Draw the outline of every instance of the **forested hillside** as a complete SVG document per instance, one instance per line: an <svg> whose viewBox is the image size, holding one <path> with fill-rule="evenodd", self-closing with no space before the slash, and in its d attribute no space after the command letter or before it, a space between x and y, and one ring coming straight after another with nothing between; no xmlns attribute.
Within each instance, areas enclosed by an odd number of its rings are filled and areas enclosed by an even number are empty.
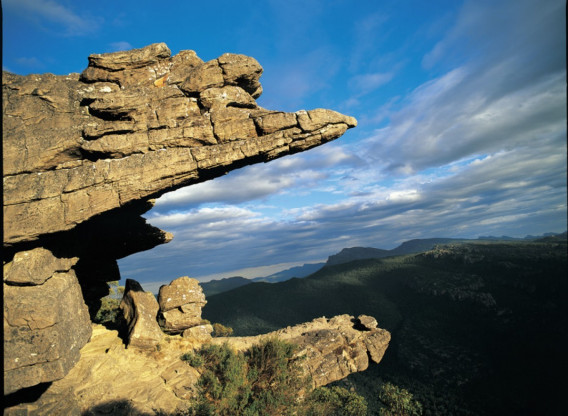
<svg viewBox="0 0 568 416"><path fill-rule="evenodd" d="M568 341L567 260L565 240L551 242L510 242L451 244L438 246L424 253L380 259L361 260L324 268L308 277L275 284L255 283L208 298L204 318L232 327L237 335L258 334L319 317L346 313L354 315L367 314L376 317L381 327L392 332L392 340L383 362L363 373L354 375L340 383L356 387L357 391L366 396L371 411L379 411L378 391L383 383L388 382L407 389L423 406L426 414L562 414L564 409L560 398L568 388L565 376L568 368L565 350Z"/></svg>

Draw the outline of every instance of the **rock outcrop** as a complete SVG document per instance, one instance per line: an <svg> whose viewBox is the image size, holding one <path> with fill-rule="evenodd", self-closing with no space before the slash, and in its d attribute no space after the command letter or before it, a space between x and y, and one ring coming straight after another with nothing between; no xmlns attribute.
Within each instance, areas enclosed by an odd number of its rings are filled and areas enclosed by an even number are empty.
<svg viewBox="0 0 568 416"><path fill-rule="evenodd" d="M127 279L123 296L120 306L128 328L127 340L128 346L144 349L152 349L158 344L162 337L163 333L157 321L159 307L156 299L152 293L144 291L140 284L136 281L131 279Z"/></svg>
<svg viewBox="0 0 568 416"><path fill-rule="evenodd" d="M201 315L203 306L206 304L205 296L197 280L185 276L173 280L170 284L161 286L159 290L158 301L160 308L160 316L161 326L164 331L171 334L181 333L193 327L201 325L202 321ZM202 328L201 331L195 330L196 334L202 332L206 328ZM188 331L188 336L192 331Z"/></svg>
<svg viewBox="0 0 568 416"><path fill-rule="evenodd" d="M344 378L350 374L367 369L369 364L369 359L377 364L381 361L390 341L391 337L389 332L377 327L377 321L371 317L362 315L357 318L349 315L341 315L329 319L322 317L309 322L262 335L249 337L229 337L213 338L212 343L222 344L226 342L234 348L243 351L264 340L276 337L296 344L300 347L296 355L305 357L301 362L304 371L311 376L313 387L319 387Z"/></svg>
<svg viewBox="0 0 568 416"><path fill-rule="evenodd" d="M82 74L17 76L3 71L3 226L4 230L3 263L9 270L4 279L5 394L13 393L22 388L59 379L78 362L79 352L92 334L86 310L93 316L108 289L106 282L120 279L116 259L171 241L172 235L147 224L141 215L151 208L154 199L166 192L217 177L233 169L308 149L339 137L356 123L355 119L323 109L287 113L262 109L254 100L263 92L258 79L263 70L255 59L230 53L204 63L193 51L183 51L173 57L164 43L130 51L91 55L87 69Z"/></svg>
<svg viewBox="0 0 568 416"><path fill-rule="evenodd" d="M10 392L61 378L72 368L79 358L79 350L90 338L90 320L73 267L77 262L78 258L55 258L49 250L36 248L32 250L19 252L4 267L4 392Z"/></svg>
<svg viewBox="0 0 568 416"><path fill-rule="evenodd" d="M110 331L94 323L92 340L81 349L81 358L75 367L62 379L54 382L36 402L12 407L5 411L4 416L27 414L95 415L105 414L120 415L182 414L191 404L190 399L194 396L200 372L179 358L182 354L199 348L202 343L194 338L165 335L159 344L159 350L143 350L126 348L116 331ZM370 317L361 316L356 319L348 315L342 315L330 319L320 318L314 321L256 337L246 337L212 338L213 343L228 343L237 350L244 350L265 339L276 336L300 344L298 354L306 357L302 362L304 370L311 376L315 386L324 385L357 371L366 369L370 360L377 362L381 360L390 340L389 332L376 328L376 321Z"/></svg>

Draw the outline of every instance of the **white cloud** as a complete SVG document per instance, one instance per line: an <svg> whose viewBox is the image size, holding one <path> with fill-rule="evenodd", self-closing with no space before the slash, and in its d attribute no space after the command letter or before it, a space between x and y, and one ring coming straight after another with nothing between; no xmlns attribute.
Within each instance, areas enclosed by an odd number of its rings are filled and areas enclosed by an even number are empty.
<svg viewBox="0 0 568 416"><path fill-rule="evenodd" d="M386 84L391 81L394 76L395 75L391 72L386 73L379 72L375 73L361 74L352 77L349 83L351 87L355 90L355 95L359 97L367 94L375 90L381 86Z"/></svg>
<svg viewBox="0 0 568 416"><path fill-rule="evenodd" d="M44 66L44 65L38 58L34 57L19 57L21 58L16 58L15 61L19 64L26 67L35 68L40 68Z"/></svg>
<svg viewBox="0 0 568 416"><path fill-rule="evenodd" d="M392 170L403 174L449 163L454 160L478 154L486 154L510 147L534 143L549 135L561 131L565 125L566 104L565 73L554 73L528 84L519 85L499 96L495 96L493 88L516 67L499 68L500 74L494 67L481 74L462 68L454 70L438 79L428 83L415 90L401 110L390 115L391 125L376 132L367 142L372 146L368 157L388 163Z"/></svg>
<svg viewBox="0 0 568 416"><path fill-rule="evenodd" d="M444 237L475 237L489 234L520 236L566 230L566 128L565 27L562 1L534 2L521 0L513 2L467 2L454 25L425 60L437 76L406 95L383 106L377 116L390 122L361 141L352 141L347 149L339 142L264 165L255 165L209 183L182 190L179 198L196 209L176 214L164 211L177 206L173 196L158 202L155 220L174 232L175 239L166 246L156 248L136 261L137 266L154 268L155 277L168 275L165 281L185 274L201 276L263 265L324 258L350 245L389 248L411 238ZM252 202L272 203L271 197L288 192L291 198L314 189L333 192L337 199L282 208L280 213L273 216L264 215ZM243 204L248 206L208 210L200 206L206 202Z"/></svg>
<svg viewBox="0 0 568 416"><path fill-rule="evenodd" d="M114 42L110 44L111 50L111 52L122 51L133 49L133 47L129 42L125 41L117 41L119 42Z"/></svg>
<svg viewBox="0 0 568 416"><path fill-rule="evenodd" d="M3 0L3 6L16 12L32 21L39 26L44 27L46 23L51 23L56 25L65 31L61 34L70 35L84 35L93 31L98 27L99 21L95 19L88 19L80 15L68 7L64 6L55 0Z"/></svg>

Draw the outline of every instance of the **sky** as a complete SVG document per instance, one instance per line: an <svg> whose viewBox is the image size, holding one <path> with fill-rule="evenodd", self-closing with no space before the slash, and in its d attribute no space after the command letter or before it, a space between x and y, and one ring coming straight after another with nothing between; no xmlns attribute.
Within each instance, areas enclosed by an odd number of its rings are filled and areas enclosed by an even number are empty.
<svg viewBox="0 0 568 416"><path fill-rule="evenodd" d="M303 153L239 169L220 178L163 195L145 216L149 223L175 234L172 242L118 261L123 278L135 278L147 289L185 275L204 281L229 276L259 277L300 264L319 262L347 247L362 246L390 249L409 239L437 237L474 238L485 235L520 237L567 230L566 153L566 38L565 1L559 0L429 0L301 0L115 1L79 2L72 0L3 0L3 69L19 74L52 72L61 75L86 69L88 54L111 52L165 42L174 54L192 48L205 62L230 51L255 57L263 67L263 94L257 101L263 108L293 112L301 109L328 108L357 118L359 125L335 141Z"/></svg>

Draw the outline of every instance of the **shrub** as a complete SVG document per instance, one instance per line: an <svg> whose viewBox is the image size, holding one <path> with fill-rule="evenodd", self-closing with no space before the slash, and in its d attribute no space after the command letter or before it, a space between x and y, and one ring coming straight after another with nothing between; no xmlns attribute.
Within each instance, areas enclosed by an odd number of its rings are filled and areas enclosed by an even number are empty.
<svg viewBox="0 0 568 416"><path fill-rule="evenodd" d="M102 324L111 329L116 329L120 328L123 322L123 316L119 307L124 291L124 286L118 286L119 281L109 282L109 294L101 299L101 305L93 320L96 323Z"/></svg>
<svg viewBox="0 0 568 416"><path fill-rule="evenodd" d="M213 326L214 333L212 334L216 337L227 337L232 335L233 334L233 330L231 327L227 327L219 323L214 323Z"/></svg>
<svg viewBox="0 0 568 416"><path fill-rule="evenodd" d="M195 354L184 354L183 359L189 362L195 360L197 356L201 357L203 372L198 384L198 395L197 402L190 411L190 415L230 415L241 416L296 415L325 416L329 415L362 416L366 414L367 407L363 398L340 387L326 388L318 388L305 397L310 385L308 377L304 377L299 365L300 358L295 356L297 346L274 338L254 346L245 353L234 352L227 343L221 346L213 345L205 346Z"/></svg>
<svg viewBox="0 0 568 416"><path fill-rule="evenodd" d="M237 415L242 413L250 395L250 391L247 385L246 368L246 363L244 355L233 351L227 344L221 346L211 345L203 347L198 353L203 361L204 370L198 383L199 394L198 402L191 411L193 415Z"/></svg>
<svg viewBox="0 0 568 416"><path fill-rule="evenodd" d="M248 377L251 393L247 414L256 415L270 415L291 413L298 403L298 397L300 392L307 387L307 380L301 376L301 372L298 366L298 359L294 357L297 346L274 338L253 346L247 354L247 363L249 368Z"/></svg>
<svg viewBox="0 0 568 416"><path fill-rule="evenodd" d="M422 407L421 403L414 399L412 394L405 389L399 387L388 382L381 386L379 393L379 398L386 407L380 410L380 416L418 416L422 415Z"/></svg>
<svg viewBox="0 0 568 416"><path fill-rule="evenodd" d="M308 397L304 406L304 414L307 416L342 416L346 415L353 416L363 416L367 415L367 404L364 398L360 396L356 393L339 386L331 387L320 387L314 390Z"/></svg>
<svg viewBox="0 0 568 416"><path fill-rule="evenodd" d="M186 362L191 366L195 368L199 368L203 366L204 365L204 361L201 355L193 353L194 352L190 352L188 353L184 353L180 358L181 360Z"/></svg>

